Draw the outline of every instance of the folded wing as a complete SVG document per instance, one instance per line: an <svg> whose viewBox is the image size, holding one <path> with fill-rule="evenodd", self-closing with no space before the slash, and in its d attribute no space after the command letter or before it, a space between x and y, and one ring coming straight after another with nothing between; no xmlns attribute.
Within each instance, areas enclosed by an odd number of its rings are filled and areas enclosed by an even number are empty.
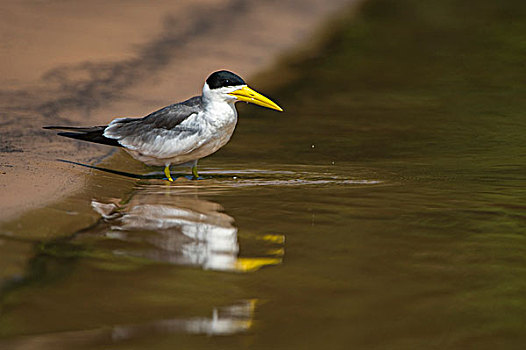
<svg viewBox="0 0 526 350"><path fill-rule="evenodd" d="M174 104L152 113L141 119L131 119L127 118L117 119L111 122L105 130L103 136L117 141L126 148L137 151L143 154L162 158L171 154L184 151L186 140L195 136L198 130L186 122L201 111L201 97L195 97L178 104Z"/></svg>
<svg viewBox="0 0 526 350"><path fill-rule="evenodd" d="M127 148L138 151L145 154L158 156L167 145L163 142L156 142L161 139L164 140L171 139L177 142L178 137L182 140L187 136L195 135L196 130L190 127L186 127L181 125L185 120L201 111L202 102L199 96L177 104L171 105L150 114L142 118L121 118L113 120L109 125L88 127L47 126L43 129L60 130L64 130L68 132L59 132L58 135L74 139L114 146Z"/></svg>

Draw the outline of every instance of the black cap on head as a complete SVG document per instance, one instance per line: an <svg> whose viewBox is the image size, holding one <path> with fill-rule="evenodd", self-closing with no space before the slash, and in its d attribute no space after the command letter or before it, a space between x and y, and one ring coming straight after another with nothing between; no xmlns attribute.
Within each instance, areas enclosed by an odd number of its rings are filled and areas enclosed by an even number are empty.
<svg viewBox="0 0 526 350"><path fill-rule="evenodd" d="M218 71L213 73L207 78L206 82L211 89L213 89L230 86L246 85L245 81L237 75L231 72L224 70Z"/></svg>

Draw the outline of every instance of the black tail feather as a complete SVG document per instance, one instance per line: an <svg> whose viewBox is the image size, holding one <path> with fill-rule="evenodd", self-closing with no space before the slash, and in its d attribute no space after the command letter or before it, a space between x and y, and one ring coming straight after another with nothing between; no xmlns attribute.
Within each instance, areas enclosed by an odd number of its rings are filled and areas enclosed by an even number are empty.
<svg viewBox="0 0 526 350"><path fill-rule="evenodd" d="M43 129L60 130L69 130L74 132L59 132L58 135L74 139L86 141L96 143L119 147L123 147L117 140L108 138L103 135L106 126L82 127L53 126L47 126Z"/></svg>
<svg viewBox="0 0 526 350"><path fill-rule="evenodd" d="M102 131L108 126L104 125L106 126L100 126L84 127L80 127L60 126L44 126L43 129L56 130L64 130L78 132L82 132L86 133L87 132Z"/></svg>

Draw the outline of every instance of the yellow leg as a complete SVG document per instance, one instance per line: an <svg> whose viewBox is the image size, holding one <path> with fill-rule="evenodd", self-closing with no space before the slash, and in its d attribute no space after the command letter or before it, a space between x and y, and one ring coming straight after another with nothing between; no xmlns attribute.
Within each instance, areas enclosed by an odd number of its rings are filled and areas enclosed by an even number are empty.
<svg viewBox="0 0 526 350"><path fill-rule="evenodd" d="M199 177L197 169L197 164L194 164L192 168L192 173L194 177L195 178L197 179Z"/></svg>
<svg viewBox="0 0 526 350"><path fill-rule="evenodd" d="M170 167L169 165L166 165L164 170L164 174L165 174L168 181L172 182L174 181L172 177L171 178Z"/></svg>

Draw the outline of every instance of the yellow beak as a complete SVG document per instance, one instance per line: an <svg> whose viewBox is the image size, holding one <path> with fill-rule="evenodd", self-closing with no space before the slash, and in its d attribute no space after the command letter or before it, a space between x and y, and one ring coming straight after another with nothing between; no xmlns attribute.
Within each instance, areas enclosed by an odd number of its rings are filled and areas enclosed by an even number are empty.
<svg viewBox="0 0 526 350"><path fill-rule="evenodd" d="M245 86L242 88L229 93L229 95L235 96L238 100L247 102L255 104L272 109L280 111L284 110L275 103L266 97L260 94L247 86Z"/></svg>

